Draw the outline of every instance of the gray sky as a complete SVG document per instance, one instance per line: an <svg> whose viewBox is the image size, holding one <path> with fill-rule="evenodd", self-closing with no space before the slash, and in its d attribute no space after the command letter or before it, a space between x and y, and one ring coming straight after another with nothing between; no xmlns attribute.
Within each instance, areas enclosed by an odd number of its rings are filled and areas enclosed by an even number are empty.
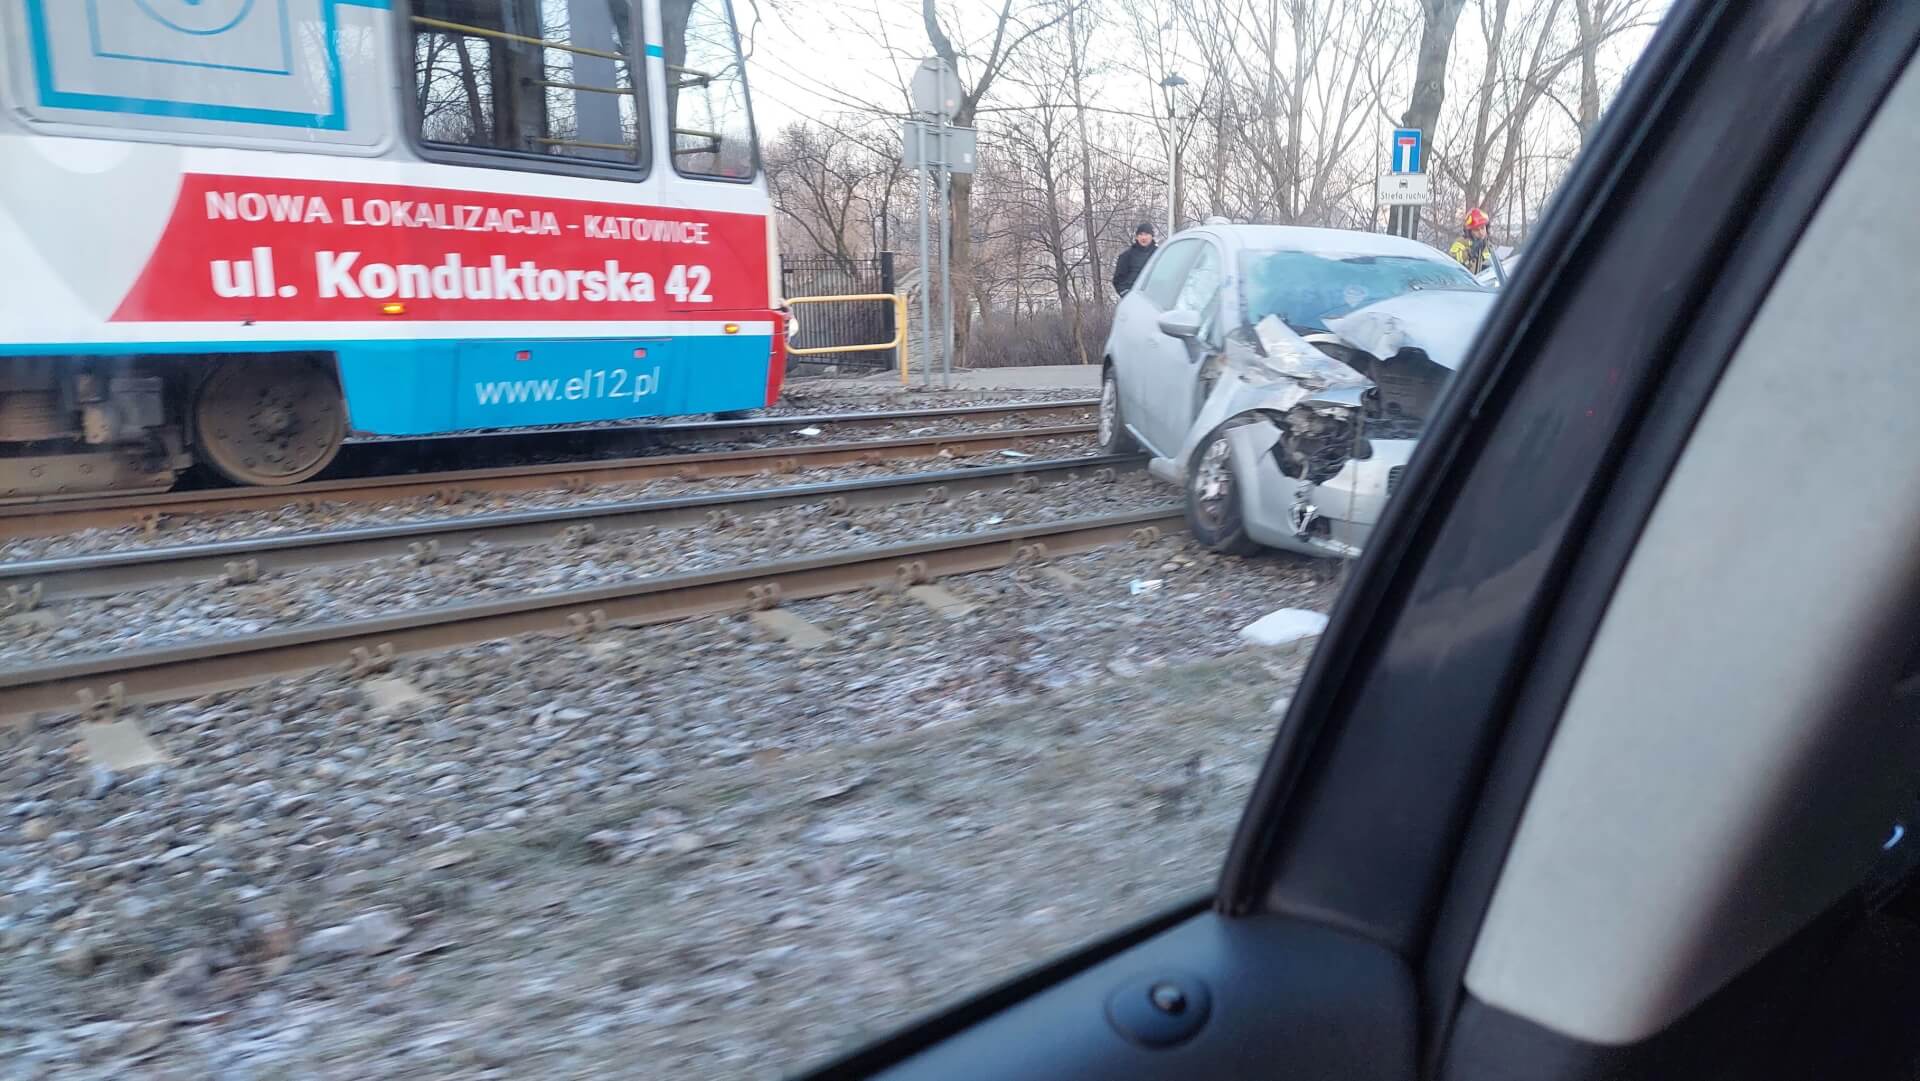
<svg viewBox="0 0 1920 1081"><path fill-rule="evenodd" d="M749 76L758 121L768 136L795 120L851 111L856 104L892 104L895 70L886 46L852 27L849 13L830 3L762 2L749 60ZM917 46L925 52L924 36L907 36L917 28L918 4L891 0L902 16L891 33L904 47ZM736 10L744 32L749 30L753 12L742 2ZM902 20L917 20L912 26Z"/></svg>

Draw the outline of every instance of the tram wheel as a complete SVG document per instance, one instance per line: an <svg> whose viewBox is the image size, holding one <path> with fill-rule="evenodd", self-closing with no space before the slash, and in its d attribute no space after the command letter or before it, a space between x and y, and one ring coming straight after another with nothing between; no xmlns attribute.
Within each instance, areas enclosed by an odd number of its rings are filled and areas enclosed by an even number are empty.
<svg viewBox="0 0 1920 1081"><path fill-rule="evenodd" d="M310 479L332 462L345 439L346 427L344 403L330 367L316 357L222 361L200 387L192 407L198 458L221 475L238 484L257 486L284 486Z"/></svg>

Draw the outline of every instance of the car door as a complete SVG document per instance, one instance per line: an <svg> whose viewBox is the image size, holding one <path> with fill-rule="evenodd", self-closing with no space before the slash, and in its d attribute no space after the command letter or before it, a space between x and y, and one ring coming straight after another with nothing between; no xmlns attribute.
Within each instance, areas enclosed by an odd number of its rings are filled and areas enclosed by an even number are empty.
<svg viewBox="0 0 1920 1081"><path fill-rule="evenodd" d="M1197 384L1203 360L1218 347L1218 299L1223 278L1223 259L1218 242L1206 236L1190 240L1194 253L1170 297L1163 286L1156 296L1153 283L1149 284L1149 299L1165 304L1161 313L1190 313L1196 317L1197 334L1183 338L1168 334L1155 322L1154 363L1141 372L1140 387L1147 405L1134 415L1140 418L1143 440L1166 457L1182 446L1198 409Z"/></svg>
<svg viewBox="0 0 1920 1081"><path fill-rule="evenodd" d="M1163 434L1177 422L1180 406L1166 402L1157 391L1186 367L1184 344L1160 331L1159 320L1175 300L1194 261L1206 243L1196 238L1188 237L1174 240L1145 267L1138 283L1122 303L1116 319L1114 359L1125 421L1136 437L1152 452L1163 457L1173 450Z"/></svg>
<svg viewBox="0 0 1920 1081"><path fill-rule="evenodd" d="M1661 1078L1914 1077L1920 1058L1914 955L1920 947L1911 827L1920 753L1911 711L1920 670L1919 448L1909 414L1920 392L1905 315L1920 294L1920 220L1903 210L1907 179L1920 165L1920 5L1854 2L1704 3L1676 6L1559 195L1528 259L1436 416L1287 708L1214 892L1060 959L812 1075L819 1078L1436 1078L1459 1081ZM1815 521L1800 513L1808 489L1823 493Z"/></svg>

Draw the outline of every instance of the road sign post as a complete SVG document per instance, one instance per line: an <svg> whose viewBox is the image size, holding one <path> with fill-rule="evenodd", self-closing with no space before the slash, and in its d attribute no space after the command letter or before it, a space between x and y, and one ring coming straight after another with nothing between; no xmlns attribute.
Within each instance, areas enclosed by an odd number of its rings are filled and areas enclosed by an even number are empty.
<svg viewBox="0 0 1920 1081"><path fill-rule="evenodd" d="M1421 130L1413 128L1395 128L1389 140L1389 171L1380 177L1376 188L1379 204L1389 207L1389 233L1417 240L1420 207L1431 203L1430 183L1424 165L1424 138Z"/></svg>
<svg viewBox="0 0 1920 1081"><path fill-rule="evenodd" d="M942 58L929 58L922 61L911 82L911 95L915 112L926 115L951 117L957 112L960 104L961 90L957 75Z"/></svg>
<svg viewBox="0 0 1920 1081"><path fill-rule="evenodd" d="M919 146L920 136L923 132L935 163L944 162L953 174L974 174L977 157L977 129L948 126L944 131L943 141L937 127L911 118L903 123L903 166L910 170L926 169L929 165L921 158Z"/></svg>
<svg viewBox="0 0 1920 1081"><path fill-rule="evenodd" d="M956 73L942 58L928 58L917 69L911 83L911 97L916 116L905 123L903 131L903 164L915 172L920 211L921 331L927 378L931 380L935 337L932 292L936 278L930 232L932 204L938 203L939 270L941 326L938 332L943 379L950 384L953 343L953 304L950 273L951 225L950 194L953 173L973 174L977 152L976 130L952 127L951 121L961 105L962 89Z"/></svg>
<svg viewBox="0 0 1920 1081"><path fill-rule="evenodd" d="M939 149L941 225L940 234L940 251L942 294L942 386L950 386L953 345L953 290L951 280L951 220L952 216L950 159L947 155L949 124L951 113L944 109L936 115L937 145Z"/></svg>
<svg viewBox="0 0 1920 1081"><path fill-rule="evenodd" d="M915 169L916 191L918 206L918 233L921 279L921 333L923 370L930 376L932 359L931 317L932 275L929 266L929 212L928 177L924 168ZM928 156L925 124L915 121L908 124L909 145L915 148L918 160L924 164Z"/></svg>
<svg viewBox="0 0 1920 1081"><path fill-rule="evenodd" d="M1422 132L1418 129L1396 128L1393 132L1391 149L1392 155L1391 172L1396 174L1409 173L1424 173Z"/></svg>
<svg viewBox="0 0 1920 1081"><path fill-rule="evenodd" d="M1388 173L1378 179L1377 192L1381 205L1392 207L1409 206L1418 207L1431 203L1429 177L1424 173Z"/></svg>

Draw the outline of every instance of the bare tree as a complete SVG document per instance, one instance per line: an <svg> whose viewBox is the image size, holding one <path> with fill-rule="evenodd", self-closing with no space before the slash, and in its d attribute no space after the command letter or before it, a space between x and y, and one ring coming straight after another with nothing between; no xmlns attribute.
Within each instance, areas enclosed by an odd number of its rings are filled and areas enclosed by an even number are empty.
<svg viewBox="0 0 1920 1081"><path fill-rule="evenodd" d="M886 161L835 131L808 125L793 124L762 150L770 191L783 220L794 225L816 250L832 256L851 273L857 234L871 220L872 212L864 196L875 180L883 180L888 170Z"/></svg>
<svg viewBox="0 0 1920 1081"><path fill-rule="evenodd" d="M1444 104L1446 76L1457 22L1466 0L1420 0L1422 12L1422 30L1409 106L1402 119L1403 126L1420 130L1431 142ZM1438 148L1430 147L1427 152L1431 155Z"/></svg>
<svg viewBox="0 0 1920 1081"><path fill-rule="evenodd" d="M1487 43L1487 53L1476 98L1473 130L1470 144L1471 164L1465 187L1464 200L1469 205L1478 204L1482 199L1488 142L1488 131L1505 58L1503 48L1510 0L1484 0L1481 6L1483 26Z"/></svg>
<svg viewBox="0 0 1920 1081"><path fill-rule="evenodd" d="M1081 210L1080 217L1089 273L1088 297L1096 311L1103 311L1106 305L1106 295L1102 285L1103 262L1100 256L1099 232L1095 224L1093 188L1093 151L1088 135L1088 114L1085 89L1088 40L1077 12L1078 5L1070 0L1066 4L1066 40L1069 84L1077 131L1080 174ZM1079 315L1076 308L1075 338L1078 343L1082 338Z"/></svg>
<svg viewBox="0 0 1920 1081"><path fill-rule="evenodd" d="M956 126L972 127L980 107L1010 60L1037 35L1064 21L1068 8L1048 15L1016 7L1016 0L1002 0L996 13L984 56L975 56L972 49L963 50L949 34L936 0L922 0L922 18L931 47L961 77L962 93L953 119ZM972 295L973 259L971 199L974 179L966 173L952 176L949 210L952 240L950 260L956 296ZM954 326L954 363L964 364L969 325L964 304Z"/></svg>
<svg viewBox="0 0 1920 1081"><path fill-rule="evenodd" d="M1599 118L1599 97L1597 67L1597 46L1594 0L1573 0L1579 27L1580 71L1580 89L1577 122L1583 141Z"/></svg>
<svg viewBox="0 0 1920 1081"><path fill-rule="evenodd" d="M1007 129L997 162L1004 167L1003 186L1014 214L1009 226L1026 242L1033 244L1044 259L1043 273L1062 311L1076 304L1075 280L1080 260L1080 245L1072 227L1073 213L1068 201L1068 184L1073 178L1065 163L1071 156L1069 111L1049 104L1023 110L1025 123Z"/></svg>
<svg viewBox="0 0 1920 1081"><path fill-rule="evenodd" d="M1657 0L1574 0L1574 10L1578 26L1579 86L1576 122L1583 143L1599 119L1602 107L1601 67L1608 43L1627 31L1650 26L1656 20L1653 16Z"/></svg>
<svg viewBox="0 0 1920 1081"><path fill-rule="evenodd" d="M1107 259L1127 242L1134 222L1159 218L1172 167L1159 81L1176 71L1189 82L1176 131L1178 210L1183 219L1218 213L1241 221L1377 228L1373 189L1385 126L1412 122L1427 132L1435 201L1428 213L1451 229L1469 200L1493 212L1498 236L1517 238L1536 218L1631 59L1621 35L1643 25L1666 0L1480 0L1463 24L1466 0L954 0L924 0L911 23L879 0L820 0L849 16L844 32L863 34L896 59L896 100L886 107L822 81L823 95L859 116L809 119L805 137L786 131L768 147L769 172L795 242L847 257L913 227L912 199L899 199L898 120L910 112L906 84L919 52L907 40L922 33L962 77L957 121L980 130L978 174L956 178L951 197L957 359L967 364L975 338L999 360L1012 356L1097 359L1106 308ZM458 58L442 55L432 78L447 79Z"/></svg>
<svg viewBox="0 0 1920 1081"><path fill-rule="evenodd" d="M1404 0L1194 0L1179 6L1187 36L1196 42L1206 68L1203 174L1197 179L1213 212L1253 220L1288 222L1359 221L1363 216L1354 196L1370 187L1372 168L1356 151L1370 143L1370 119L1393 70L1404 61L1412 39Z"/></svg>
<svg viewBox="0 0 1920 1081"><path fill-rule="evenodd" d="M1422 30L1409 106L1403 118L1404 126L1431 132L1437 123L1445 98L1445 82L1452 45L1459 16L1467 0L1419 0L1422 11Z"/></svg>

